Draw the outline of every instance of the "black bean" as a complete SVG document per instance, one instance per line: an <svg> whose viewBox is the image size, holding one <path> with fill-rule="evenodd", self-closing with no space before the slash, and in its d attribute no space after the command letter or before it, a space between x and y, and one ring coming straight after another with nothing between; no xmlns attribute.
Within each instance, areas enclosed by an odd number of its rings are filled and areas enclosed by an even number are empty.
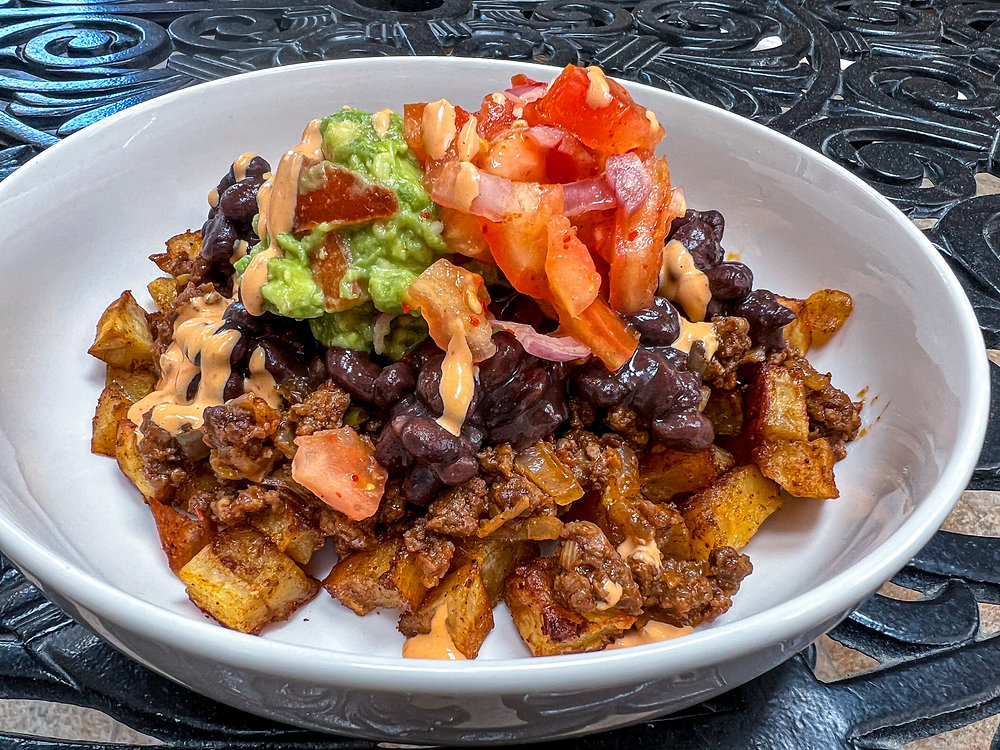
<svg viewBox="0 0 1000 750"><path fill-rule="evenodd" d="M687 451L694 451L703 450L711 446L714 441L714 430L710 421L700 412L696 410L688 410L660 419L654 420L652 424L652 431L657 440L670 448Z"/></svg>
<svg viewBox="0 0 1000 750"><path fill-rule="evenodd" d="M781 304L773 293L765 289L756 289L749 294L734 307L734 314L745 318L749 324L749 332L752 342L768 349L778 349L783 346L782 327L792 322L796 317L795 313Z"/></svg>
<svg viewBox="0 0 1000 750"><path fill-rule="evenodd" d="M740 262L724 262L705 271L713 297L725 300L730 300L744 297L751 291L753 282L753 275L750 268Z"/></svg>
<svg viewBox="0 0 1000 750"><path fill-rule="evenodd" d="M261 182L252 178L247 178L227 188L219 196L219 210L232 222L247 228L258 211L257 202L257 191Z"/></svg>
<svg viewBox="0 0 1000 750"><path fill-rule="evenodd" d="M332 347L327 351L326 364L331 379L343 388L353 397L368 403L374 402L375 394L375 381L381 372L381 366L371 360L370 355L366 352L338 347Z"/></svg>
<svg viewBox="0 0 1000 750"><path fill-rule="evenodd" d="M271 171L268 161L261 156L255 156L246 164L245 174L246 178L252 178L262 182L264 174ZM235 183L235 175L231 167L229 176Z"/></svg>
<svg viewBox="0 0 1000 750"><path fill-rule="evenodd" d="M609 373L599 361L591 361L582 366L578 371L574 379L574 383L579 394L591 404L600 408L605 408L617 405L623 401L629 394L629 389L625 382L620 378L615 377L615 373Z"/></svg>
<svg viewBox="0 0 1000 750"><path fill-rule="evenodd" d="M722 229L724 225L719 214L713 211L703 212L688 210L684 216L673 221L668 239L680 241L691 255L696 267L704 271L722 262L725 254L721 245Z"/></svg>
<svg viewBox="0 0 1000 750"><path fill-rule="evenodd" d="M391 424L384 427L380 434L375 453L375 459L390 475L397 476L403 475L413 462L412 456L406 450Z"/></svg>
<svg viewBox="0 0 1000 750"><path fill-rule="evenodd" d="M480 363L479 368L479 382L484 389L489 389L509 381L520 364L524 353L523 348L511 332L500 331L491 338L497 348L496 354Z"/></svg>
<svg viewBox="0 0 1000 750"><path fill-rule="evenodd" d="M212 264L228 264L234 252L235 246L240 237L231 223L223 213L219 212L203 225L202 231L203 243L200 255Z"/></svg>
<svg viewBox="0 0 1000 750"><path fill-rule="evenodd" d="M436 463L455 461L460 453L460 439L435 421L430 419L417 417L408 420L399 432L400 439L407 451L422 463Z"/></svg>
<svg viewBox="0 0 1000 750"><path fill-rule="evenodd" d="M443 484L453 486L466 482L476 476L479 470L479 462L474 454L466 454L449 463L436 464L433 468L434 472Z"/></svg>
<svg viewBox="0 0 1000 750"><path fill-rule="evenodd" d="M425 407L434 414L439 415L443 413L443 402L440 393L442 354L428 356L417 377L416 390L416 396Z"/></svg>
<svg viewBox="0 0 1000 750"><path fill-rule="evenodd" d="M668 346L674 343L678 336L680 331L679 317L677 311L667 299L656 296L651 307L627 317L629 325L638 333L643 344L649 346Z"/></svg>
<svg viewBox="0 0 1000 750"><path fill-rule="evenodd" d="M405 497L411 502L418 505L426 505L436 496L441 486L441 482L428 466L418 464L409 471L404 480L402 489Z"/></svg>
<svg viewBox="0 0 1000 750"><path fill-rule="evenodd" d="M399 401L408 393L412 392L416 384L416 375L413 367L408 362L398 361L382 369L374 384L374 402L381 408L386 408Z"/></svg>

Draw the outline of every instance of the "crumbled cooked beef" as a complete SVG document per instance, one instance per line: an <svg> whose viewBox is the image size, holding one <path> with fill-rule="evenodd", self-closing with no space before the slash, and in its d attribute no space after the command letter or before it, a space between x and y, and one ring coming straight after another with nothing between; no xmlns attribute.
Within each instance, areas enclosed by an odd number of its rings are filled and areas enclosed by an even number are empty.
<svg viewBox="0 0 1000 750"><path fill-rule="evenodd" d="M189 478L191 467L180 444L170 433L152 422L151 411L144 415L140 431L143 438L138 441L137 449L142 459L147 478L156 489L162 490L168 487L179 487Z"/></svg>
<svg viewBox="0 0 1000 750"><path fill-rule="evenodd" d="M740 583L753 569L748 557L727 546L711 551L707 563L669 559L663 560L662 565L632 564L632 570L641 592L646 610L653 618L677 626L693 626L713 620L731 607L731 598L738 590Z"/></svg>
<svg viewBox="0 0 1000 750"><path fill-rule="evenodd" d="M712 359L707 363L703 375L704 380L714 387L729 390L738 386L737 369L753 346L749 333L749 323L742 317L718 317L712 320L719 340L717 349Z"/></svg>
<svg viewBox="0 0 1000 750"><path fill-rule="evenodd" d="M324 536L332 539L334 549L339 557L343 558L354 552L367 550L374 546L375 540L373 534L375 525L373 520L356 521L315 499L302 503L315 517L321 532Z"/></svg>
<svg viewBox="0 0 1000 750"><path fill-rule="evenodd" d="M219 406L208 407L204 411L204 443L210 447L210 462L214 471L221 477L229 479L249 479L258 483L270 472L280 454L270 440L280 425L280 415L262 399L252 394L245 394L235 400Z"/></svg>
<svg viewBox="0 0 1000 750"><path fill-rule="evenodd" d="M522 517L541 512L547 512L547 508L554 505L550 496L540 490L533 482L516 473L508 477L495 480L488 490L488 503L492 516L494 509L498 514L507 511L511 511L519 507L523 508L517 515Z"/></svg>
<svg viewBox="0 0 1000 750"><path fill-rule="evenodd" d="M487 498L487 486L485 481L478 476L467 482L446 490L430 503L427 510L427 528L438 533L459 537L468 537L475 534L479 526L479 519L486 510Z"/></svg>
<svg viewBox="0 0 1000 750"><path fill-rule="evenodd" d="M596 419L596 413L594 408L590 403L583 399L578 397L573 397L568 401L569 414L569 427L573 429L585 429L590 427Z"/></svg>
<svg viewBox="0 0 1000 750"><path fill-rule="evenodd" d="M422 584L428 588L435 586L447 572L455 550L454 542L429 529L430 524L426 518L420 518L403 535L406 550L412 555L420 574Z"/></svg>
<svg viewBox="0 0 1000 750"><path fill-rule="evenodd" d="M650 438L649 430L645 428L639 416L633 409L622 406L614 406L607 411L604 421L608 428L622 436L632 447L638 450L646 446Z"/></svg>
<svg viewBox="0 0 1000 750"><path fill-rule="evenodd" d="M378 524L393 524L404 518L407 512L407 501L402 489L402 482L398 480L389 480L373 520Z"/></svg>
<svg viewBox="0 0 1000 750"><path fill-rule="evenodd" d="M497 446L484 448L478 455L480 470L487 475L501 477L510 477L514 470L514 451L508 442Z"/></svg>
<svg viewBox="0 0 1000 750"><path fill-rule="evenodd" d="M281 494L278 490L257 484L253 484L238 491L235 495L225 494L216 497L210 504L211 511L217 520L228 525L233 525L242 521L248 516L265 508L278 509L283 505L283 499Z"/></svg>
<svg viewBox="0 0 1000 750"><path fill-rule="evenodd" d="M595 523L584 521L573 521L563 527L557 551L559 569L554 580L554 589L557 597L568 608L581 613L605 610L614 607L628 614L639 614L642 604L639 590L626 563L609 542L600 528Z"/></svg>
<svg viewBox="0 0 1000 750"><path fill-rule="evenodd" d="M311 435L319 431L333 429L340 427L345 413L350 405L350 397L347 392L328 381L308 395L302 403L292 405L289 410L295 422L295 435Z"/></svg>

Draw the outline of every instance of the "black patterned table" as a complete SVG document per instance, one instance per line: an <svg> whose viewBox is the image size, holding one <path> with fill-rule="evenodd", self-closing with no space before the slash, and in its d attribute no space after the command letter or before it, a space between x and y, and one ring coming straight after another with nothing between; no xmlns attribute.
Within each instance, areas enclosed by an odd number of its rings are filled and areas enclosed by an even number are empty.
<svg viewBox="0 0 1000 750"><path fill-rule="evenodd" d="M640 4L610 0L337 0L322 4L260 0L123 0L108 3L65 0L0 0L0 180L55 141L127 106L195 83L258 68L314 60L377 55L447 55L507 58L561 65L597 63L613 74L704 100L771 126L821 151L872 184L924 229L958 275L974 303L992 359L994 402L1000 389L1000 68L1000 3L953 0L649 0ZM959 513L895 579L829 635L763 677L707 703L657 722L551 746L582 748L868 748L1000 748L1000 538L1000 419L992 419L984 451ZM62 742L15 734L3 699L35 709L37 699L96 709L171 748L370 748L371 743L320 735L268 722L207 701L133 664L67 618L0 557L0 748L84 748L79 736ZM66 737L70 719L55 718L37 734Z"/></svg>

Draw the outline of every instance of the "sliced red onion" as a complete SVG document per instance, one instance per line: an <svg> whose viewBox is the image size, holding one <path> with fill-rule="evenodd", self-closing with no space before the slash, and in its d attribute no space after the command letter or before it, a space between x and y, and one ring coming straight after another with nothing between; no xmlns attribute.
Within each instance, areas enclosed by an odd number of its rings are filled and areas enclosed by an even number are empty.
<svg viewBox="0 0 1000 750"><path fill-rule="evenodd" d="M605 172L606 178L617 202L625 211L629 215L633 214L645 203L653 188L653 180L641 159L634 152L625 154L609 156L606 161Z"/></svg>
<svg viewBox="0 0 1000 750"><path fill-rule="evenodd" d="M526 128L522 131L525 136L529 138L542 147L552 149L560 145L568 136L564 131L556 127L541 125L537 125Z"/></svg>
<svg viewBox="0 0 1000 750"><path fill-rule="evenodd" d="M382 313L377 318L373 327L373 349L376 354L383 354L385 350L385 340L390 328L391 322L396 316L390 313Z"/></svg>
<svg viewBox="0 0 1000 750"><path fill-rule="evenodd" d="M577 215L588 211L612 208L617 205L615 194L603 177L595 177L564 184L564 208L563 213L568 217Z"/></svg>
<svg viewBox="0 0 1000 750"><path fill-rule="evenodd" d="M547 88L547 84L535 81L530 81L529 83L513 86L505 90L504 94L516 104L522 105L535 101L543 96Z"/></svg>
<svg viewBox="0 0 1000 750"><path fill-rule="evenodd" d="M582 358L591 354L591 350L585 345L573 338L553 336L539 333L530 325L508 321L492 320L492 324L494 328L508 331L514 335L527 353L545 360L560 362L570 361Z"/></svg>

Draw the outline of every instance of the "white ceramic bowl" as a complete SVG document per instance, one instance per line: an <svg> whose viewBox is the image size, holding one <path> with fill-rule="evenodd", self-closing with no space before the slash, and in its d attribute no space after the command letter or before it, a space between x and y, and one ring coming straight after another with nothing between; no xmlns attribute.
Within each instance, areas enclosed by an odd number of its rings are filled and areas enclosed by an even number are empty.
<svg viewBox="0 0 1000 750"><path fill-rule="evenodd" d="M255 151L273 160L297 140L306 121L348 104L372 110L443 97L475 110L484 93L503 88L516 71L547 79L557 71L531 65L443 58L344 60L263 71L198 86L129 109L57 144L0 184L0 368L0 549L75 618L142 663L216 700L291 723L376 738L439 742L551 738L641 721L693 704L758 675L808 644L906 563L939 526L969 478L983 438L989 406L984 344L968 301L936 251L908 221L862 182L800 144L722 110L644 86L628 85L637 100L656 111L668 134L662 148L692 207L720 209L727 219L725 246L753 268L759 285L796 297L826 286L849 291L856 311L837 339L813 357L852 396L867 388L866 431L837 469L842 498L830 501L789 500L747 547L755 568L727 614L688 637L646 647L564 657L530 658L508 618L501 615L476 662L448 663L402 660L393 613L358 618L324 593L285 624L257 638L225 630L199 614L165 564L149 512L111 460L89 454L90 419L102 384L102 367L86 354L98 316L124 287L140 292L157 271L145 258L173 234L202 224L207 194L240 151Z"/></svg>

